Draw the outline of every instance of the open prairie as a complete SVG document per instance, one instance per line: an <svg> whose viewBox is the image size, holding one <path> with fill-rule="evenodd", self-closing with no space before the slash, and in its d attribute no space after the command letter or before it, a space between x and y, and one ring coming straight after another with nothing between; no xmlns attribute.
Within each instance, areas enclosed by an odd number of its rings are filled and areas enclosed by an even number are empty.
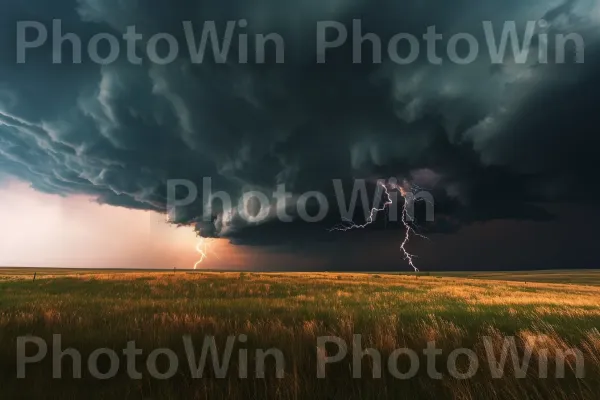
<svg viewBox="0 0 600 400"><path fill-rule="evenodd" d="M2 398L95 399L217 399L221 398L346 399L350 398L559 399L596 399L600 389L600 273L594 271L478 274L408 275L332 273L148 272L37 270L35 282L32 270L0 269L0 391ZM194 379L190 370L196 366L207 337L214 336L220 362L229 337L236 338L228 369L222 378L209 360L201 378ZM24 366L25 378L18 379L18 338L29 334L47 343L47 357ZM100 348L112 349L118 356L119 370L106 379L97 379L87 366L93 352ZM149 353L158 348L170 349L178 358L174 374L165 380L149 374ZM525 376L519 377L508 353L501 378L494 375L510 337L514 338L519 363L530 355ZM324 367L324 378L318 378L318 363L342 350L333 341L319 349L319 338L335 336L347 344L347 356ZM53 334L61 334L61 349L73 348L82 354L82 378L73 378L77 364L70 353L61 358ZM273 357L265 357L264 378L257 376L259 356L255 349L279 349L285 359L283 366ZM380 355L383 367L379 378L375 355L360 357L353 345L354 335L362 335L358 346L375 349ZM165 355L154 357L157 371L169 371L174 361ZM123 351L132 340L141 352L130 366ZM97 358L97 369L106 374L113 368L108 355ZM440 353L431 364L423 350L433 341ZM464 354L451 357L453 349L469 348L478 362L473 371L473 358ZM39 349L39 344L27 343L24 354L31 358ZM193 341L196 351L191 359L183 338ZM397 349L412 349L418 356L416 361ZM131 379L129 366L140 372L139 379ZM442 380L431 376L431 367L441 374ZM54 379L57 367L63 376ZM360 369L361 379L352 378ZM240 374L245 367L248 378Z"/></svg>

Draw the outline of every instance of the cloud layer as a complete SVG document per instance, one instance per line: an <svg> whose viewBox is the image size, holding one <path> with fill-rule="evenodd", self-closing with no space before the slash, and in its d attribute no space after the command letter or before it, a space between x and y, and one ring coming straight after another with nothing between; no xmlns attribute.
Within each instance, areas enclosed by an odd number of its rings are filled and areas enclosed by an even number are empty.
<svg viewBox="0 0 600 400"><path fill-rule="evenodd" d="M0 170L32 183L34 188L47 193L93 195L100 203L165 212L168 179L188 179L201 185L202 177L212 177L214 191L225 190L237 199L248 189L272 193L280 183L295 194L318 190L333 198L332 178L350 183L355 178L375 179L392 177L421 180L434 191L440 217L434 229L448 232L468 222L493 219L548 219L540 203L566 201L596 203L596 189L593 183L599 138L596 134L600 54L597 40L600 6L594 0L472 1L451 2L436 0L407 4L385 1L347 0L294 1L288 0L240 1L183 1L174 6L161 1L84 0L64 1L59 5L38 1L24 3L13 0L0 17L2 31L0 77ZM131 65L123 59L103 67L87 61L80 65L52 65L52 48L32 50L25 65L16 65L16 20L36 20L50 25L51 18L62 18L64 32L77 32L84 40L99 31L120 35L132 24L145 36L168 31L184 41L181 21L192 20L200 30L204 21L248 20L248 34L278 32L285 40L285 64L191 63L185 52L174 63ZM412 65L352 63L351 45L329 52L327 64L316 64L316 22L323 20L337 20L350 28L352 19L361 18L363 32L373 32L384 38L405 31L421 37L432 24L445 36L460 32L472 33L484 44L482 21L525 23L543 18L550 23L550 33L577 32L586 39L585 63L550 64L510 62L493 66L483 48L478 59L469 65L457 65L445 59L443 65L431 65L420 59ZM323 225L270 221L257 225L216 214L213 222L198 222L204 204L195 204L177 215L177 223L195 223L203 235L228 237L236 243L257 244L325 240ZM340 220L334 206L325 224ZM70 55L67 43L63 57Z"/></svg>

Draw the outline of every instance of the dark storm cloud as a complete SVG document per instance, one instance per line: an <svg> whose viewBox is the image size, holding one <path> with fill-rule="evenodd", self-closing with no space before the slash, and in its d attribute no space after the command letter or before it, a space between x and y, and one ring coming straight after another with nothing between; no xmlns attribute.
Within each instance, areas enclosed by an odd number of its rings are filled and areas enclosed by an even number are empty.
<svg viewBox="0 0 600 400"><path fill-rule="evenodd" d="M197 225L204 235L229 237L236 243L265 244L327 239L323 227L339 220L331 179L340 179L351 184L353 178L413 178L418 171L429 170L438 177L432 186L439 214L436 230L451 231L465 223L493 219L547 219L550 215L530 203L559 200L596 201L592 184L597 141L598 68L600 64L596 28L600 20L600 9L594 1L431 1L407 3L362 0L180 1L175 4L162 1L82 0L56 3L14 1L5 6L0 25L3 29L0 89L0 169L32 183L37 190L64 195L84 192L107 204L165 212L168 179L188 179L201 185L203 177L212 177L213 191L225 190L236 198L249 189L272 193L279 183L296 194L317 189L331 198L332 212L322 224L280 223L273 221L251 226L237 218L223 222L223 215ZM159 32L171 32L184 42L181 20L192 20L200 30L203 20L225 21L243 18L248 21L247 34L278 32L285 38L285 64L191 64L183 48L179 59L168 65L128 65L124 59L103 68L85 61L83 65L51 65L51 49L34 50L26 65L15 64L15 21L36 20L50 24L51 18L62 18L64 32L79 32L84 39L97 32L123 33L131 24L147 37ZM337 20L350 27L353 18L362 18L364 32L376 32L384 38L403 31L423 36L428 26L436 25L439 33L470 32L484 42L481 25L482 20L524 22L544 18L551 23L551 32L578 32L586 38L586 64L542 65L536 63L491 65L483 47L479 60L461 67L446 60L442 66L426 64L423 59L405 67L389 63L353 65L349 46L328 53L327 64L316 64L315 31L318 20ZM178 214L178 223L196 223L203 210L200 203ZM363 49L368 61L369 45Z"/></svg>

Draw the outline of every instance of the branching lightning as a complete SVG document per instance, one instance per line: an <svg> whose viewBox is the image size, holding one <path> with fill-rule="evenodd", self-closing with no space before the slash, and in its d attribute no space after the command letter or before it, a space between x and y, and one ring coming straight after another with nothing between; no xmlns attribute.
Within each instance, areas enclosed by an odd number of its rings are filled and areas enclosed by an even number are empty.
<svg viewBox="0 0 600 400"><path fill-rule="evenodd" d="M201 258L196 262L194 266L194 270L196 270L199 265L204 262L204 261L207 257L207 250L206 239L202 237L200 237L198 242L196 246L196 251L199 253Z"/></svg>
<svg viewBox="0 0 600 400"><path fill-rule="evenodd" d="M195 271L201 263L202 264L208 257L208 252L212 253L218 258L219 258L216 254L211 248L212 240L207 238L201 237L200 236L198 242L196 246L196 250L200 255L200 259L196 262L194 266Z"/></svg>
<svg viewBox="0 0 600 400"><path fill-rule="evenodd" d="M356 229L364 229L373 223L378 213L387 211L393 203L390 193L390 189L398 191L404 200L401 213L401 221L405 229L405 235L400 247L404 258L416 273L420 270L415 266L414 260L417 256L409 252L407 249L411 236L418 236L427 239L424 235L419 234L411 225L409 213L409 202L413 200L407 196L413 189L409 190L402 186L392 183L389 189L384 182L379 181L378 185L383 189L386 199L381 208L372 208L369 215L364 224L356 224L354 221L346 219L340 224L330 229L330 232L335 231L339 231L344 232Z"/></svg>
<svg viewBox="0 0 600 400"><path fill-rule="evenodd" d="M377 214L384 211L393 204L393 202L387 187L383 183L379 182L379 185L383 188L386 198L386 200L382 208L372 208L370 212L369 216L364 224L360 225L354 223L354 221L346 219L341 224L337 225L330 229L330 232L335 231L340 231L345 232L350 230L359 229L363 229L374 222Z"/></svg>
<svg viewBox="0 0 600 400"><path fill-rule="evenodd" d="M404 200L401 216L401 221L405 228L405 236L400 248L404 255L404 258L417 273L419 270L414 264L414 259L416 256L409 252L406 247L410 240L411 234L427 239L424 235L422 235L415 231L409 222L408 207L409 201L407 198L407 191L403 187L393 184L392 188L398 190ZM387 187L386 190L387 193Z"/></svg>

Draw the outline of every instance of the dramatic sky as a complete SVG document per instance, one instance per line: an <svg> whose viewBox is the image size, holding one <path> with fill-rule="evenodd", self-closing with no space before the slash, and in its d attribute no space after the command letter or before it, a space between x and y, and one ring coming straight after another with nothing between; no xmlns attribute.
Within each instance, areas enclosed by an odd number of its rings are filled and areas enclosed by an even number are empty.
<svg viewBox="0 0 600 400"><path fill-rule="evenodd" d="M420 224L430 240L416 239L409 244L422 270L467 269L566 268L597 267L600 260L595 239L600 220L596 164L599 146L600 62L600 3L596 0L429 0L408 2L371 0L182 0L178 2L121 0L5 0L0 23L0 265L184 268L194 264L196 232L210 239L213 249L205 266L215 268L410 270L399 249L404 232L400 225L379 220L368 229L344 234L327 231L341 219L331 179L341 179L349 197L354 179L367 179L372 192L377 179L395 177L427 188L435 198L435 221ZM377 33L384 40L403 31L421 37L433 24L446 38L465 31L479 39L481 53L473 63L459 66L447 59L444 39L438 48L443 65L428 64L423 42L421 56L409 65L397 65L384 54L382 64L369 63L370 45L363 47L364 64L352 63L352 43L327 53L326 64L316 64L316 21L336 20L351 28L353 19L361 19L363 32ZM274 206L270 217L260 223L247 223L237 215L223 215L216 206L212 221L202 221L202 200L177 211L172 226L165 224L168 179L187 179L201 186L203 177L211 177L213 192L224 190L236 201L250 189L271 194L281 183L296 197L308 191L321 191L330 201L329 216L319 223L277 221ZM48 26L50 41L52 19L62 19L63 31L77 33L85 46L91 36L102 31L120 37L132 24L144 38L137 51L145 60L141 66L127 62L126 53L111 65L97 66L84 53L83 64L71 65L71 44L63 45L63 64L52 64L52 45L28 51L26 64L17 64L17 21L38 21ZM204 21L215 21L222 33L225 21L243 19L249 24L243 33L278 33L285 39L285 63L276 65L272 56L262 65L238 63L235 45L226 64L191 64L181 21L192 21L199 34ZM567 64L540 64L535 57L521 65L508 56L503 64L491 64L481 22L493 21L500 31L504 21L515 21L521 32L528 20L549 22L548 35L576 32L585 39L585 63L575 64L575 55L567 51ZM153 64L144 57L145 40L159 32L170 32L180 41L180 57L168 65ZM532 55L537 54L539 41L533 40Z"/></svg>

